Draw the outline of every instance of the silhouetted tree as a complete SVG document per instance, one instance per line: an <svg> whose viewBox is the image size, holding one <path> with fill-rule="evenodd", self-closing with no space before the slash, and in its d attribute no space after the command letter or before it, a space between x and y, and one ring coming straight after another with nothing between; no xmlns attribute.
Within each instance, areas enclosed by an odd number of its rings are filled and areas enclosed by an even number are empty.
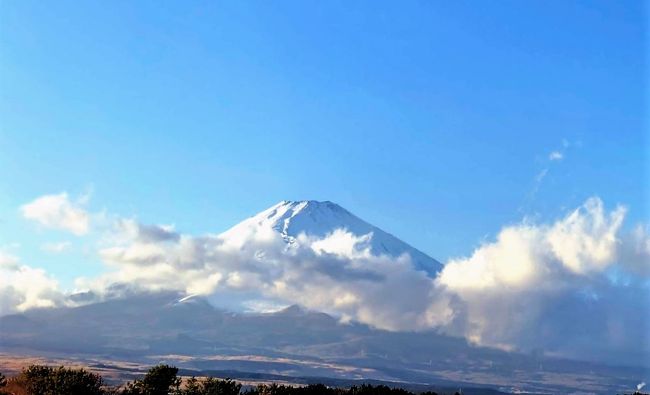
<svg viewBox="0 0 650 395"><path fill-rule="evenodd" d="M19 387L26 393L30 395L56 395L60 394L77 395L103 395L103 380L101 376L87 371L83 369L73 369L62 367L55 368L46 366L32 365L22 371L20 375L14 380L12 380L15 387Z"/></svg>
<svg viewBox="0 0 650 395"><path fill-rule="evenodd" d="M178 368L161 364L151 368L142 380L137 380L132 383L127 384L122 393L125 395L171 395L181 394L180 389L181 379L177 376L178 372Z"/></svg>
<svg viewBox="0 0 650 395"><path fill-rule="evenodd" d="M406 390L393 388L383 385L373 386L369 384L362 384L360 387L354 386L350 388L349 394L352 395L407 395L412 394Z"/></svg>
<svg viewBox="0 0 650 395"><path fill-rule="evenodd" d="M242 385L228 378L221 380L210 377L203 381L202 386L203 391L200 395L239 395Z"/></svg>
<svg viewBox="0 0 650 395"><path fill-rule="evenodd" d="M311 384L301 388L296 388L296 392L297 392L301 395L334 395L336 391L333 389L326 386L322 384Z"/></svg>
<svg viewBox="0 0 650 395"><path fill-rule="evenodd" d="M194 377L192 377L186 381L184 387L180 392L181 395L239 395L242 385L228 378L224 380L211 377L206 378L201 380Z"/></svg>

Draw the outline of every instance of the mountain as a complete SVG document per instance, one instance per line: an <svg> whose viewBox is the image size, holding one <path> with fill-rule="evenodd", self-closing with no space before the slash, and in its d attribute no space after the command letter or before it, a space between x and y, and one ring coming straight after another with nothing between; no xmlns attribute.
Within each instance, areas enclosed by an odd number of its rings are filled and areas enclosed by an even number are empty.
<svg viewBox="0 0 650 395"><path fill-rule="evenodd" d="M240 313L217 308L205 297L174 292L144 292L126 287L119 297L75 307L42 308L0 317L0 371L6 371L10 361L22 356L45 357L51 364L59 364L62 358L91 366L119 366L128 371L135 363L141 366L164 362L176 365L183 369L204 372L228 371L227 376L238 378L248 374L271 374L292 377L324 377L349 380L367 379L453 386L479 385L510 392L521 391L544 393L622 393L640 377L647 377L645 369L633 367L619 367L547 357L540 353L526 354L474 346L462 338L449 336L432 330L419 332L390 332L352 321L341 322L337 317L295 305L273 313ZM409 254L415 267L432 275L442 268L440 263L388 233L364 221L332 202L302 201L283 201L244 221L218 236L229 244L243 243L258 233L277 232L288 247L301 242L301 234L322 238L342 228L358 237L372 234L366 245L373 253L394 256ZM69 298L78 302L94 300L91 291Z"/></svg>
<svg viewBox="0 0 650 395"><path fill-rule="evenodd" d="M194 371L227 371L229 377L245 377L246 373L266 374L270 373L294 377L326 377L342 379L370 379L434 385L482 386L504 390L524 390L543 393L566 393L579 390L594 393L617 393L645 373L639 369L619 368L471 346L464 339L451 337L432 332L391 332L379 330L357 323L343 324L329 315L292 306L275 313L235 313L217 309L200 297L178 299L183 295L168 292L136 295L83 306L32 310L0 318L0 370L4 370L2 364L3 356L39 355L59 363L59 358L73 358L75 364L123 366L148 365L163 361Z"/></svg>
<svg viewBox="0 0 650 395"><path fill-rule="evenodd" d="M266 231L273 231L279 233L287 244L295 243L298 235L302 234L322 238L338 229L343 229L358 237L371 234L372 236L369 242L370 251L375 255L385 255L396 257L407 253L411 258L415 268L424 271L433 276L443 267L441 263L392 235L361 219L339 205L329 201L321 201L307 200L305 201L282 201L252 217L241 222L220 235L224 240L236 245L241 243L254 233Z"/></svg>

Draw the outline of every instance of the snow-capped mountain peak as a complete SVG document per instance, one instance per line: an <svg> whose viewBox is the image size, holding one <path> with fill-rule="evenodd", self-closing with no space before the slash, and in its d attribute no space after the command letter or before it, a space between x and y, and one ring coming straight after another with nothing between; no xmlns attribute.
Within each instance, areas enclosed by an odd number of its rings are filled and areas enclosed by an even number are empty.
<svg viewBox="0 0 650 395"><path fill-rule="evenodd" d="M390 234L364 221L337 204L329 201L317 201L313 200L295 201L284 200L254 216L243 221L219 236L228 242L237 245L253 233L266 232L270 231L279 233L286 243L292 244L300 234L322 238L341 228L358 237L371 234L369 245L370 251L374 254L396 257L405 253L409 254L416 268L433 275L443 267L439 262Z"/></svg>

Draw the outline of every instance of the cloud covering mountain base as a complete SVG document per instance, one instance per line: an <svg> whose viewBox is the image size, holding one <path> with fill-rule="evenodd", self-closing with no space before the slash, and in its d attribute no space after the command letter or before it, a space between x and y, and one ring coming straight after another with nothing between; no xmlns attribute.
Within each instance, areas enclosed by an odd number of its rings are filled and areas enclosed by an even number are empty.
<svg viewBox="0 0 650 395"><path fill-rule="evenodd" d="M97 253L109 269L97 278L78 278L76 287L86 293L73 295L59 290L55 280L42 271L23 265L9 255L0 256L1 278L9 278L0 287L3 314L32 308L85 303L119 297L144 291L175 291L208 297L214 304L233 309L265 310L295 304L334 315L343 322L356 321L389 331L416 331L435 330L446 334L465 337L474 343L509 350L539 350L554 355L649 365L648 331L650 243L647 230L640 226L630 233L622 230L626 209L620 206L608 212L599 198L591 198L574 211L552 223L542 224L526 221L503 227L494 240L482 244L468 257L449 260L436 274L422 268L405 249L400 255L388 248L384 252L373 243L374 234L355 232L334 222L328 231L310 232L309 227L295 229L290 238L270 222L236 227L220 235L195 236L179 233L169 226L143 225L132 219L112 218ZM34 206L38 200L30 204L30 218L38 220L34 213L43 213L47 226L54 227L51 216ZM82 209L67 201L65 213L74 211L76 217L83 216ZM282 220L298 220L290 216Z"/></svg>

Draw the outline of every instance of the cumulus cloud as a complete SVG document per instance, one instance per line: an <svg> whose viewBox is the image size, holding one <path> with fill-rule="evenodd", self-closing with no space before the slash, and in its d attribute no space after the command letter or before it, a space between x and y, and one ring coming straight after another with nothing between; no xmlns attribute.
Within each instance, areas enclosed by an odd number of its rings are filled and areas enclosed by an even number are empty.
<svg viewBox="0 0 650 395"><path fill-rule="evenodd" d="M510 289L529 288L535 284L544 285L541 280L555 276L564 277L566 270L578 274L586 274L592 272L601 272L615 261L618 245L621 241L616 238L625 215L625 209L621 206L609 214L605 213L602 201L596 198L591 198L582 206L551 226L524 223L503 228L498 235L496 241L481 246L468 258L454 259L447 263L438 280L442 284L453 290L498 288L506 286Z"/></svg>
<svg viewBox="0 0 650 395"><path fill-rule="evenodd" d="M633 311L648 309L648 283L640 278L635 284L616 285L608 277L608 269L625 270L627 259L625 251L629 249L629 240L621 235L621 228L625 213L623 206L606 213L601 199L591 198L584 205L552 224L533 224L523 223L502 228L495 241L479 246L470 257L450 260L437 279L437 283L462 302L456 316L456 327L469 339L479 344L526 349L534 348L568 350L583 345L582 352L603 348L633 350L649 339L642 332L647 326L646 318ZM637 245L648 242L647 235L638 233L634 238Z"/></svg>
<svg viewBox="0 0 650 395"><path fill-rule="evenodd" d="M0 252L0 316L33 308L44 307L52 307L58 305L64 300L64 296L59 290L57 281L50 276L42 269L34 268L20 263L18 258L1 251Z"/></svg>
<svg viewBox="0 0 650 395"><path fill-rule="evenodd" d="M625 216L626 209L620 206L607 215L604 211L602 200L595 198L590 198L585 204L549 229L546 238L556 257L568 268L577 274L585 274L591 272L600 272L613 263L616 257L617 248L620 241L617 237Z"/></svg>
<svg viewBox="0 0 650 395"><path fill-rule="evenodd" d="M86 198L82 198L79 202L74 202L70 201L68 194L64 193L42 196L29 203L22 206L20 210L25 218L36 222L43 226L50 228L64 230L68 231L78 236L84 235L88 233L90 220L90 216L80 205Z"/></svg>

